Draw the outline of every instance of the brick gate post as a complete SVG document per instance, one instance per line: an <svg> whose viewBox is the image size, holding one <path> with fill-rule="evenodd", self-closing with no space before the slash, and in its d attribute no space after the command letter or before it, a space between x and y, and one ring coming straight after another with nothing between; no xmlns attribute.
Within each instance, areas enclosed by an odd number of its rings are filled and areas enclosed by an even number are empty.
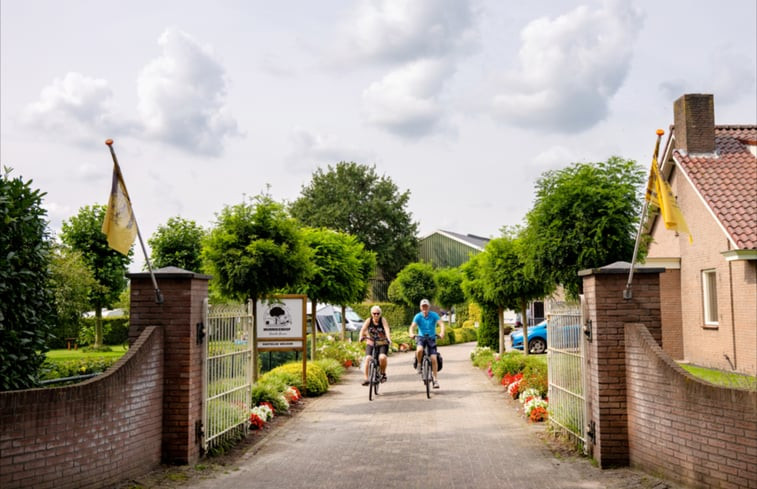
<svg viewBox="0 0 757 489"><path fill-rule="evenodd" d="M202 361L203 345L197 342L197 324L203 321L203 301L208 295L208 282L210 277L174 267L167 267L153 271L163 296L163 304L156 303L156 294L149 273L133 273L128 275L131 281L129 338L131 344L146 326L161 326L164 330L164 356L162 446L162 459L164 463L179 464L193 464L200 458L200 440L197 436L196 428L202 419Z"/></svg>
<svg viewBox="0 0 757 489"><path fill-rule="evenodd" d="M631 264L624 262L618 262L601 268L585 270L578 273L583 277L584 298L588 304L591 326L591 341L586 344L587 401L589 405L589 423L594 422L593 457L602 468L617 466L627 466L629 462L627 401L626 395L625 342L624 323L644 323L659 345L662 339L660 301L659 277L665 268L636 268L633 275L632 298L624 300L623 295Z"/></svg>

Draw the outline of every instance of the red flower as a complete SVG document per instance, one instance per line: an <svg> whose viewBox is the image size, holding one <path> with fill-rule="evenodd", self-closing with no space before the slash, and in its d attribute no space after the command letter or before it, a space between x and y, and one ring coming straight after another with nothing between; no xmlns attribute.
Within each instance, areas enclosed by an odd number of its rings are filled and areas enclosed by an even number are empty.
<svg viewBox="0 0 757 489"><path fill-rule="evenodd" d="M250 417L250 421L251 425L257 429L262 429L265 423L260 417L253 413L252 413Z"/></svg>
<svg viewBox="0 0 757 489"><path fill-rule="evenodd" d="M349 368L353 366L352 361L351 359L347 359L344 363L344 367L347 368Z"/></svg>
<svg viewBox="0 0 757 489"><path fill-rule="evenodd" d="M540 406L532 408L529 418L532 422L537 422L546 420L548 416L547 409Z"/></svg>
<svg viewBox="0 0 757 489"><path fill-rule="evenodd" d="M260 403L260 405L264 405L268 407L271 411L273 413L275 413L275 410L272 404L273 403L271 403L267 401L264 401Z"/></svg>

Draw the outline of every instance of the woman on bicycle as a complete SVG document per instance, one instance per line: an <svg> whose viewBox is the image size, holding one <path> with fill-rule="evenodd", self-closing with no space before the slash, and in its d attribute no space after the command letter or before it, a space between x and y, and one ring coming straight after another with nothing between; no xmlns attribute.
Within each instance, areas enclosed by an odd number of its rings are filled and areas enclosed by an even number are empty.
<svg viewBox="0 0 757 489"><path fill-rule="evenodd" d="M439 385L437 377L438 369L436 345L436 332L437 324L440 324L440 330L439 337L443 339L445 332L445 327L444 323L436 312L430 310L430 302L426 299L422 299L420 303L420 312L416 314L409 329L409 333L411 337L415 336L415 330L418 329L418 334L416 355L418 372L420 373L421 363L423 357L424 345L428 343L431 358L433 382L433 387L438 389Z"/></svg>
<svg viewBox="0 0 757 489"><path fill-rule="evenodd" d="M361 341L365 339L367 341L366 350L365 369L364 371L365 379L362 385L368 385L370 382L368 377L369 373L369 363L372 356L374 348L377 348L379 353L379 361L381 376L381 383L387 380L386 372L388 348L391 341L390 329L387 320L382 316L382 312L380 307L376 305L371 308L371 317L364 322L359 335Z"/></svg>

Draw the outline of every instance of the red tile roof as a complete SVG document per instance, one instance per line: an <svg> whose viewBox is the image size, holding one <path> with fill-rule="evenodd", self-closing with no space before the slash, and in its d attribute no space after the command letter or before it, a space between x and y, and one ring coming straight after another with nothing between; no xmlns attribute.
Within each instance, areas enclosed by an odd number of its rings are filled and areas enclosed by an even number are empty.
<svg viewBox="0 0 757 489"><path fill-rule="evenodd" d="M673 155L677 163L689 177L715 215L735 243L738 250L757 249L757 157L749 150L748 145L757 145L757 126L715 126L715 155L689 154L675 149Z"/></svg>

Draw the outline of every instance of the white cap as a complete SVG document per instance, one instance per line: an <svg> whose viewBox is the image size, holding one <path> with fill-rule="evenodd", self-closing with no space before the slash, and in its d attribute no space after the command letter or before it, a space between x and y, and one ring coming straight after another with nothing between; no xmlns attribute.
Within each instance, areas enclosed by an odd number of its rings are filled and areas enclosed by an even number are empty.
<svg viewBox="0 0 757 489"><path fill-rule="evenodd" d="M430 306L430 302L426 299L422 299L420 302L420 306L422 307L422 306L426 305Z"/></svg>

